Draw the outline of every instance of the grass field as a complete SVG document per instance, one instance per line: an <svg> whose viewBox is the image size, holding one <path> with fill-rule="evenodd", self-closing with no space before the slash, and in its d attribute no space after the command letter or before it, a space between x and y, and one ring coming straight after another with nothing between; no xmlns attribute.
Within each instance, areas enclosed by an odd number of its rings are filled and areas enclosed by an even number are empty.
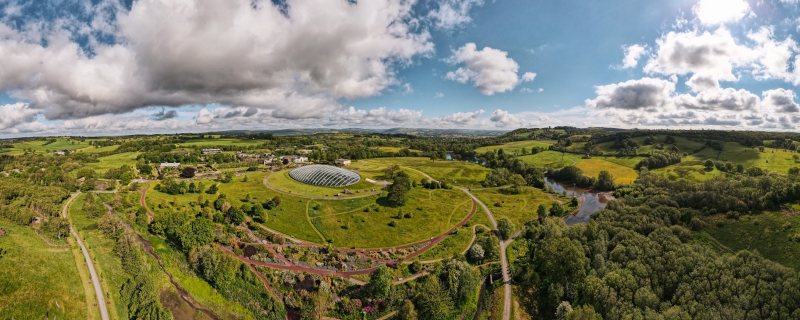
<svg viewBox="0 0 800 320"><path fill-rule="evenodd" d="M549 141L528 140L524 141L520 141L512 142L501 145L488 146L479 148L474 151L480 154L484 153L488 151L494 151L502 149L507 153L513 154L521 151L522 147L523 148L527 149L529 153L531 148L536 147L546 149L557 141Z"/></svg>
<svg viewBox="0 0 800 320"><path fill-rule="evenodd" d="M86 147L87 148L78 149L77 152L82 153L97 153L108 152L112 152L118 149L120 147L117 145L111 145L113 146L109 146L97 148L92 146Z"/></svg>
<svg viewBox="0 0 800 320"><path fill-rule="evenodd" d="M692 141L682 137L674 136L675 140L674 146L677 146L680 153L686 152L691 154L692 152L701 148L704 144L700 142ZM644 145L644 141L647 137L636 137L631 139L640 143L640 146L636 153L643 154L647 154L653 152L657 152L662 150L656 149L654 145ZM599 144L596 147L605 154L615 154L620 150L611 148L614 143L613 141ZM660 143L664 145L665 149L670 148L674 144L666 144L665 142L666 135L656 135L659 144Z"/></svg>
<svg viewBox="0 0 800 320"><path fill-rule="evenodd" d="M614 182L618 184L628 184L633 182L637 177L637 172L631 168L599 159L586 159L580 161L577 165L583 172L585 174L592 177L598 177L600 171L605 170L611 173L614 178Z"/></svg>
<svg viewBox="0 0 800 320"><path fill-rule="evenodd" d="M563 154L563 161L562 158L562 153L554 151L545 151L536 154L519 157L519 159L527 163L542 167L561 167L571 165L575 165L582 160L582 156L578 154L566 153Z"/></svg>
<svg viewBox="0 0 800 320"><path fill-rule="evenodd" d="M473 190L472 193L482 202L487 205L492 212L496 220L506 217L510 219L518 229L522 228L524 224L537 218L537 210L540 204L545 204L549 209L554 201L543 192L538 189L530 187L525 187L523 193L519 194L507 194L499 189Z"/></svg>
<svg viewBox="0 0 800 320"><path fill-rule="evenodd" d="M714 161L729 162L733 164L742 164L745 168L755 167L759 167L766 170L786 174L791 167L800 167L800 162L795 162L793 156L798 154L792 151L769 148L765 148L764 152L760 152L757 148L748 148L734 142L724 142L722 152L709 148L707 148L695 155L698 159L709 159Z"/></svg>
<svg viewBox="0 0 800 320"><path fill-rule="evenodd" d="M793 215L789 216L781 213L767 213L757 216L744 216L739 221L729 220L722 215L713 216L705 219L709 226L704 231L735 252L741 250L756 250L764 257L800 271L800 243L789 240L789 235L800 233L800 215ZM722 227L717 227L718 222L722 223Z"/></svg>
<svg viewBox="0 0 800 320"><path fill-rule="evenodd" d="M45 153L49 150L50 152L54 152L58 150L72 150L84 148L91 146L87 143L78 141L78 140L57 139L56 142L47 145L43 145L47 142L43 140L28 141L20 143L14 144L14 148L8 150L7 154L14 155L23 154L27 148L28 149L40 154Z"/></svg>
<svg viewBox="0 0 800 320"><path fill-rule="evenodd" d="M383 248L401 245L425 240L445 233L468 215L473 206L467 195L459 190L429 190L418 187L410 191L408 203L401 208L397 208L375 205L372 210L354 210L315 217L311 219L318 230L337 247ZM402 218L405 213L411 213L412 218ZM324 206L322 201L313 201ZM390 222L395 222L396 226L390 226ZM378 199L377 203L382 203L382 199Z"/></svg>
<svg viewBox="0 0 800 320"><path fill-rule="evenodd" d="M86 301L86 296L73 254L67 249L50 247L37 236L31 228L21 227L0 219L0 227L7 231L6 236L0 238L0 247L7 252L0 260L0 317L4 319L43 319L47 317L54 319L85 319L89 318Z"/></svg>
<svg viewBox="0 0 800 320"><path fill-rule="evenodd" d="M702 182L725 173L715 169L711 170L706 169L703 163L704 161L694 156L690 156L684 157L681 163L676 164L663 168L651 170L651 173L659 174L664 176L673 181L680 180L686 180L696 182Z"/></svg>
<svg viewBox="0 0 800 320"><path fill-rule="evenodd" d="M385 158L362 160L355 162L351 167L360 167L359 172L368 171L374 172L391 165L397 165L422 171L435 179L459 186L470 187L479 187L485 178L490 169L481 166L476 164L460 161L432 161L428 158L416 157L404 157L400 158ZM413 172L409 172L413 176Z"/></svg>
<svg viewBox="0 0 800 320"><path fill-rule="evenodd" d="M123 165L127 164L132 166L137 163L136 158L139 154L138 152L132 152L128 153L121 153L99 158L100 162L94 163L86 163L84 167L94 169L98 174L102 175L110 169L114 168L118 168Z"/></svg>
<svg viewBox="0 0 800 320"><path fill-rule="evenodd" d="M101 284L106 301L109 302L108 308L111 319L127 319L127 309L121 301L120 292L122 286L128 276L123 270L121 260L114 250L116 246L116 242L112 239L107 238L97 227L97 223L100 218L89 219L86 214L81 208L84 202L85 193L72 202L69 212L69 217L72 224L75 229L79 234L89 250L97 272L100 278L102 279Z"/></svg>
<svg viewBox="0 0 800 320"><path fill-rule="evenodd" d="M492 228L491 222L483 209L479 206L475 214L466 225L459 229L457 233L449 235L435 246L416 257L414 260L424 261L449 258L457 254L461 254L467 247L472 239L473 234L472 231L474 225L480 224ZM479 229L486 230L485 228L479 227Z"/></svg>
<svg viewBox="0 0 800 320"><path fill-rule="evenodd" d="M361 176L361 180L353 185L345 187L323 187L310 185L294 180L289 174L290 170L285 170L274 173L268 177L267 182L273 187L282 191L311 196L337 198L334 195L341 193L339 198L344 198L352 196L358 196L361 194L354 192L359 191L366 193L372 192L372 190L380 190L381 186L366 181L367 178L374 179L372 175L359 173ZM347 195L342 193L346 188L355 194Z"/></svg>

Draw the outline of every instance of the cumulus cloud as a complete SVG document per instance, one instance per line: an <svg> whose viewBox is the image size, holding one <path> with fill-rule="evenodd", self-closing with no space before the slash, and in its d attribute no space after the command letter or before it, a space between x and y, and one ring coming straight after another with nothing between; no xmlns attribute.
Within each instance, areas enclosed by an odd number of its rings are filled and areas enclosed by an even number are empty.
<svg viewBox="0 0 800 320"><path fill-rule="evenodd" d="M645 72L667 75L678 74L678 75L695 74L709 78L728 81L734 81L738 79L733 72L734 67L743 66L752 61L756 56L755 52L746 47L738 45L729 31L721 27L713 33L696 31L680 32L670 32L656 41L658 47L655 57L651 58L644 68Z"/></svg>
<svg viewBox="0 0 800 320"><path fill-rule="evenodd" d="M442 94L444 93L438 92L434 95L434 98L439 99L444 97L446 95Z"/></svg>
<svg viewBox="0 0 800 320"><path fill-rule="evenodd" d="M745 90L736 90L729 87L724 89L715 89L702 91L695 96L685 94L675 97L674 102L678 108L712 110L720 110L741 111L752 110L758 106L760 102L759 97Z"/></svg>
<svg viewBox="0 0 800 320"><path fill-rule="evenodd" d="M524 125L524 121L516 116L506 111L500 109L496 109L491 115L490 120L498 127L520 127Z"/></svg>
<svg viewBox="0 0 800 320"><path fill-rule="evenodd" d="M751 11L749 4L744 0L701 0L693 7L693 11L701 23L708 25L715 25L738 21L745 17Z"/></svg>
<svg viewBox="0 0 800 320"><path fill-rule="evenodd" d="M41 112L37 110L28 108L27 104L19 103L13 104L0 106L0 130L7 130L23 124L34 122L35 117Z"/></svg>
<svg viewBox="0 0 800 320"><path fill-rule="evenodd" d="M485 2L482 0L439 0L433 3L437 7L428 13L428 18L432 20L437 28L445 30L449 30L463 26L472 21L471 17L469 15L470 10L475 6L481 6Z"/></svg>
<svg viewBox="0 0 800 320"><path fill-rule="evenodd" d="M671 95L675 90L675 84L671 82L659 79L651 78L644 78L639 80L631 80L623 83L600 86L596 88L597 98L590 100L586 100L585 105L592 108L605 109L611 108L631 110L657 108L662 108L668 105L671 101Z"/></svg>
<svg viewBox="0 0 800 320"><path fill-rule="evenodd" d="M507 56L507 52L502 51L488 47L478 50L475 43L468 43L455 51L447 61L452 64L464 64L466 65L446 74L446 79L462 83L473 82L478 89L484 94L490 96L495 94L513 90L520 82L517 72L518 72L519 66L515 61ZM523 81L532 81L535 77L535 73L526 73L523 77Z"/></svg>
<svg viewBox="0 0 800 320"><path fill-rule="evenodd" d="M624 47L625 56L621 68L626 69L635 68L638 64L639 60L643 55L647 53L647 47L642 45L636 44Z"/></svg>
<svg viewBox="0 0 800 320"><path fill-rule="evenodd" d="M767 90L763 94L763 104L766 110L770 112L787 113L796 113L800 112L800 108L795 101L795 94L793 91L784 89Z"/></svg>
<svg viewBox="0 0 800 320"><path fill-rule="evenodd" d="M520 91L520 92L525 93L530 93L535 92L532 89L528 88L522 88Z"/></svg>
<svg viewBox="0 0 800 320"><path fill-rule="evenodd" d="M521 81L524 82L530 82L534 81L537 75L536 73L528 72L527 72L521 77Z"/></svg>
<svg viewBox="0 0 800 320"><path fill-rule="evenodd" d="M286 0L286 7L280 8L267 1L138 0L129 9L119 7L112 25L103 25L104 18L83 29L112 31L118 40L115 44L92 43L92 55L87 55L68 32L62 29L35 30L31 28L16 31L0 23L0 47L4 51L0 64L0 88L16 98L30 101L30 108L43 110L47 119L72 119L104 114L119 114L154 105L172 106L217 104L272 109L288 118L308 116L320 117L339 107L336 101L341 98L356 99L378 95L384 89L397 85L396 70L409 64L413 58L434 52L429 33L416 27L412 12L413 1L397 0L358 1Z"/></svg>
<svg viewBox="0 0 800 320"><path fill-rule="evenodd" d="M422 117L422 112L408 109L389 110L385 107L369 110L362 110L351 107L332 113L326 120L329 125L363 125L369 127L374 127L388 125L397 125L406 124Z"/></svg>

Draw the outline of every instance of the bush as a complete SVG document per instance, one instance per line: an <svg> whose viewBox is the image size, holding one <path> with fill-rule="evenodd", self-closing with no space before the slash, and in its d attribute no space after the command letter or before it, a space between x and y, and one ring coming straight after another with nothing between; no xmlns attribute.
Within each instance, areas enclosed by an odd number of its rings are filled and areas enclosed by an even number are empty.
<svg viewBox="0 0 800 320"><path fill-rule="evenodd" d="M391 227L396 227L396 225L397 225L395 221L391 221L388 225Z"/></svg>

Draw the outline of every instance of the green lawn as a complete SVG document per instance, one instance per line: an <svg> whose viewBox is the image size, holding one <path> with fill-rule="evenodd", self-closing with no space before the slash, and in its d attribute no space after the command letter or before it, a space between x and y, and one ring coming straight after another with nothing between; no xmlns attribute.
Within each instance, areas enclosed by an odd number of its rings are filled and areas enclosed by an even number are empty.
<svg viewBox="0 0 800 320"><path fill-rule="evenodd" d="M673 181L680 180L686 180L694 182L702 182L724 173L716 169L710 170L706 169L703 163L704 161L694 156L688 156L683 158L682 162L663 168L652 170L650 172L662 175Z"/></svg>
<svg viewBox="0 0 800 320"><path fill-rule="evenodd" d="M507 217L515 224L518 229L523 227L524 224L531 221L537 217L537 210L540 204L545 204L549 209L554 201L543 192L538 189L530 187L525 187L523 193L519 194L508 194L499 189L477 190L473 190L472 193L491 210L496 220Z"/></svg>
<svg viewBox="0 0 800 320"><path fill-rule="evenodd" d="M72 253L67 249L50 247L37 236L31 228L18 226L0 218L0 227L8 232L5 237L0 237L0 247L7 252L0 260L0 316L4 319L43 319L47 317L54 319L88 319L88 312L86 294Z"/></svg>
<svg viewBox="0 0 800 320"><path fill-rule="evenodd" d="M425 240L445 233L468 215L472 207L472 203L466 194L459 190L430 190L419 187L411 191L408 202L402 208L394 208L381 205L386 199L380 198L368 213L363 209L350 210L342 214L338 213L319 216L312 219L315 226L323 235L327 239L332 240L334 245L338 247L383 248L407 244ZM402 214L411 213L412 218L397 218L402 210ZM390 226L390 222L395 222L397 226Z"/></svg>
<svg viewBox="0 0 800 320"><path fill-rule="evenodd" d="M726 219L723 214L704 219L709 226L704 230L724 245L736 252L742 250L756 250L764 257L800 271L800 243L789 240L790 235L800 233L800 215L788 215L781 213L765 213L757 216L745 216L738 221ZM722 227L717 227L717 222L722 223Z"/></svg>
<svg viewBox="0 0 800 320"><path fill-rule="evenodd" d="M449 258L456 254L460 254L466 249L472 239L472 234L473 226L480 224L492 228L491 222L483 209L479 206L475 214L466 225L459 229L457 233L449 235L435 246L416 257L414 260L424 261ZM482 230L486 230L485 228L477 227Z"/></svg>
<svg viewBox="0 0 800 320"><path fill-rule="evenodd" d="M112 152L118 149L120 147L117 145L111 145L113 146L109 146L97 148L92 146L77 150L77 152L82 153L97 153L108 152Z"/></svg>
<svg viewBox="0 0 800 320"><path fill-rule="evenodd" d="M488 146L479 148L475 150L477 153L482 154L488 151L494 151L502 149L507 153L513 154L517 152L521 152L521 148L526 148L529 153L531 148L536 147L546 149L551 145L556 143L556 141L534 140L528 140L524 141L519 141L511 142L501 145Z"/></svg>
<svg viewBox="0 0 800 320"><path fill-rule="evenodd" d="M460 161L432 161L428 158L416 157L400 157L396 158L385 158L362 160L354 162L352 167L360 167L359 172L368 171L375 172L390 165L397 165L414 169L421 171L429 175L435 179L459 186L470 187L479 187L485 179L486 175L491 170L476 164ZM414 172L409 172L417 182L419 179L414 178Z"/></svg>
<svg viewBox="0 0 800 320"><path fill-rule="evenodd" d="M707 148L696 154L697 158L705 160L708 159L715 161L730 162L735 165L742 164L745 168L755 167L759 167L766 170L786 174L791 167L800 167L800 163L794 161L793 156L799 154L791 151L771 148L765 148L765 152L761 152L756 148L748 148L734 142L728 142L723 144L723 151L720 152L711 148Z"/></svg>

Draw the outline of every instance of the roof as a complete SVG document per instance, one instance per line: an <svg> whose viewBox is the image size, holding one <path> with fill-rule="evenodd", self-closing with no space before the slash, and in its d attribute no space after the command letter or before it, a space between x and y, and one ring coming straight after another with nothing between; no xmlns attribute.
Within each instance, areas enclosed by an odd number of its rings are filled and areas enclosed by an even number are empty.
<svg viewBox="0 0 800 320"><path fill-rule="evenodd" d="M180 166L180 163L161 163L160 167L176 167Z"/></svg>

